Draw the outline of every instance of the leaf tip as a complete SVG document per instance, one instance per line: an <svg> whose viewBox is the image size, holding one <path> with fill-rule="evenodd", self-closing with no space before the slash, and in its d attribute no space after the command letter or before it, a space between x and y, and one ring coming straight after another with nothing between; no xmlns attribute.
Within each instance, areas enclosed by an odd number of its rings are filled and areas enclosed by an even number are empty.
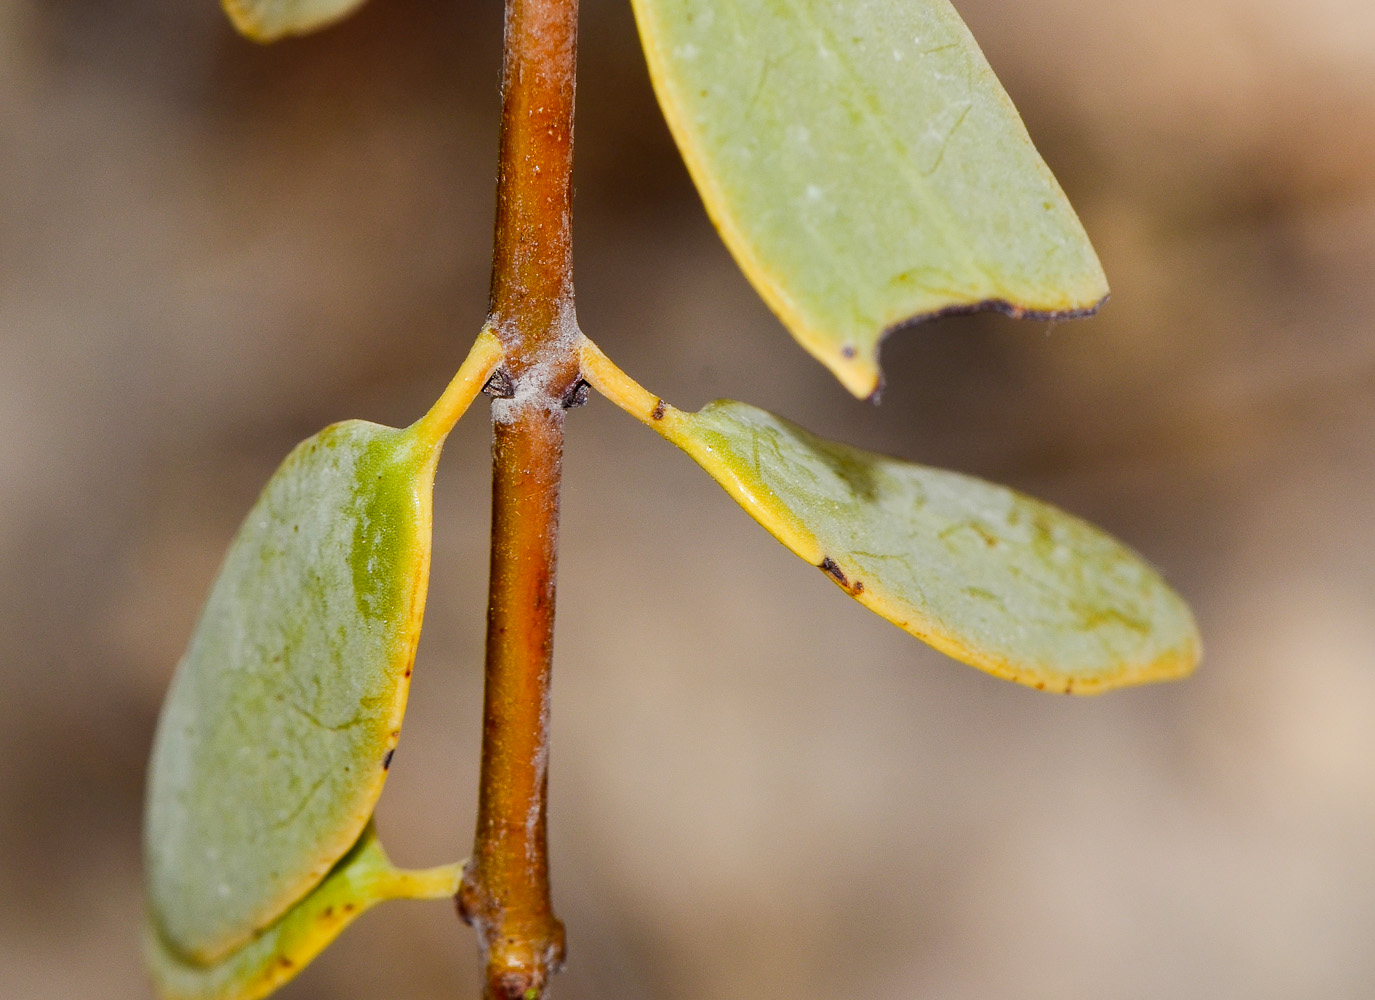
<svg viewBox="0 0 1375 1000"><path fill-rule="evenodd" d="M286 33L281 30L274 30L263 22L258 13L242 0L222 0L221 4L222 8L235 30L242 36L257 43L266 44L276 41Z"/></svg>
<svg viewBox="0 0 1375 1000"><path fill-rule="evenodd" d="M1080 696L1095 695L1124 688L1183 680L1192 675L1201 660L1202 653L1201 638L1186 606L1187 630L1177 643L1144 664L1128 666L1105 675L1074 679L1065 678L1060 685L1047 687L1041 679L1031 685L1040 690ZM1011 678L1025 684L1030 682L1020 677Z"/></svg>
<svg viewBox="0 0 1375 1000"><path fill-rule="evenodd" d="M363 0L326 0L316 3L292 3L287 0L221 0L222 7L235 29L247 39L262 44L268 44L293 36L304 35L329 26L351 14L362 5Z"/></svg>
<svg viewBox="0 0 1375 1000"><path fill-rule="evenodd" d="M828 347L813 351L814 355L827 367L847 391L859 399L876 403L883 387L883 377L878 362L878 354L876 348L861 352L852 345L846 345L837 350Z"/></svg>

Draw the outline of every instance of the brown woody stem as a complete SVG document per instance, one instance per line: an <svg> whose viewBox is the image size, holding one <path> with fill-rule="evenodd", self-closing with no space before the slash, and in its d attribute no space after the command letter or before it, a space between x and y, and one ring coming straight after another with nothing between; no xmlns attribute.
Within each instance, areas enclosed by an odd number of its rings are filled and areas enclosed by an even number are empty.
<svg viewBox="0 0 1375 1000"><path fill-rule="evenodd" d="M476 929L485 962L485 996L490 1000L536 1000L563 959L564 929L551 910L546 839L546 808L551 654L553 637L559 498L565 408L575 399L580 373L571 270L571 180L577 0L506 0L502 124L490 320L505 352L493 408L493 512L481 778L475 847L459 893L460 913Z"/></svg>

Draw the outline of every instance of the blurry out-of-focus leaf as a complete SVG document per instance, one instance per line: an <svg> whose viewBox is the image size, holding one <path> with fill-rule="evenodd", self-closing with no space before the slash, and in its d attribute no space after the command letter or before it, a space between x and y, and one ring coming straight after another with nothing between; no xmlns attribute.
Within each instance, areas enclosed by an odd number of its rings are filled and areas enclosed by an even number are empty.
<svg viewBox="0 0 1375 1000"><path fill-rule="evenodd" d="M365 0L222 0L224 9L234 25L245 36L260 42L272 42L288 36L305 34L328 26L352 13L362 5Z"/></svg>
<svg viewBox="0 0 1375 1000"><path fill-rule="evenodd" d="M259 935L215 964L201 965L181 957L151 929L146 934L145 952L159 995L166 1000L260 1000L292 978L356 918L379 901L402 898L425 899L450 897L457 891L462 874L461 863L420 871L397 870L389 861L369 824L358 842L317 887Z"/></svg>
<svg viewBox="0 0 1375 1000"><path fill-rule="evenodd" d="M589 343L584 349L584 372L597 389L688 453L751 515L784 544L869 608L949 655L998 676L1048 691L1085 693L1186 675L1198 661L1200 641L1188 606L1143 559L1098 528L1042 502L969 476L922 466L825 440L760 409L735 401L717 401L694 413L681 411L646 393Z"/></svg>
<svg viewBox="0 0 1375 1000"><path fill-rule="evenodd" d="M632 0L657 95L684 158L717 228L747 276L801 344L858 396L869 396L879 384L878 342L893 326L950 311L995 308L1016 315L1068 316L1093 310L1108 293L1103 273L1083 229L971 35L947 0Z"/></svg>
<svg viewBox="0 0 1375 1000"><path fill-rule="evenodd" d="M449 388L428 415L404 431L355 420L334 425L297 446L270 480L233 541L163 706L150 766L145 835L150 916L159 939L169 951L192 965L213 965L245 945L311 890L357 841L380 794L400 731L425 600L430 559L432 482L443 439L501 358L497 339L485 331Z"/></svg>

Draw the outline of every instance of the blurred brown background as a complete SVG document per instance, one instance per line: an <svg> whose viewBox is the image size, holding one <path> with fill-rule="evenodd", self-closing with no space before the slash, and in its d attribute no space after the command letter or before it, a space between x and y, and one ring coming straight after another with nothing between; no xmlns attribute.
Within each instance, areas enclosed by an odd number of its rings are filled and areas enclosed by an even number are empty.
<svg viewBox="0 0 1375 1000"><path fill-rule="evenodd" d="M1375 7L1366 0L965 0L960 5L1093 234L1115 290L1100 318L1053 328L979 316L906 332L885 345L888 391L878 409L856 402L788 339L737 272L706 220L654 105L625 0L585 0L582 37L576 216L580 316L587 332L652 389L684 407L729 395L767 406L831 436L1012 483L1100 522L1146 553L1195 604L1205 636L1206 663L1190 682L1078 701L1013 688L942 658L851 602L761 532L686 459L598 399L570 419L555 700L551 822L558 908L570 927L571 962L556 995L574 998L1370 998L1375 992ZM403 424L422 412L452 372L484 315L492 204L500 14L498 1L378 0L335 31L266 49L236 39L210 0L0 0L0 997L148 997L139 962L139 811L144 762L159 700L225 544L262 483L293 442L345 416ZM474 815L486 558L487 429L479 411L458 427L440 470L430 608L408 724L378 822L397 860L419 866L465 855ZM367 917L281 995L292 1000L475 996L473 937L438 904L392 904Z"/></svg>

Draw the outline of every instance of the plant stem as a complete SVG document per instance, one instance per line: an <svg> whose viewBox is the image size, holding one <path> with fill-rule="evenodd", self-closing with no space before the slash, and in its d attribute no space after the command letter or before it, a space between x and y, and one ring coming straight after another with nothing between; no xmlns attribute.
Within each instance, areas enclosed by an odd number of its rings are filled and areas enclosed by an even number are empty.
<svg viewBox="0 0 1375 1000"><path fill-rule="evenodd" d="M571 180L577 0L506 0L502 125L489 327L504 346L500 396L493 404L493 511L481 777L475 846L459 894L460 913L476 929L485 964L485 996L490 1000L537 1000L564 957L564 934L550 904L546 833L546 805L551 661L554 617L559 498L565 407L573 402L580 374L571 270Z"/></svg>
<svg viewBox="0 0 1375 1000"><path fill-rule="evenodd" d="M506 0L505 58L503 72L503 100L491 308L496 332L506 346L513 376L543 353L541 348L562 340L561 322L572 299L571 237L571 184L577 0ZM577 367L572 344L564 345L569 365Z"/></svg>
<svg viewBox="0 0 1375 1000"><path fill-rule="evenodd" d="M477 932L485 963L485 996L492 1000L538 997L563 958L563 930L550 905L546 839L546 816L550 667L554 613L556 541L563 413L526 410L521 420L495 424L492 551L482 760L476 841L459 896L460 912Z"/></svg>

